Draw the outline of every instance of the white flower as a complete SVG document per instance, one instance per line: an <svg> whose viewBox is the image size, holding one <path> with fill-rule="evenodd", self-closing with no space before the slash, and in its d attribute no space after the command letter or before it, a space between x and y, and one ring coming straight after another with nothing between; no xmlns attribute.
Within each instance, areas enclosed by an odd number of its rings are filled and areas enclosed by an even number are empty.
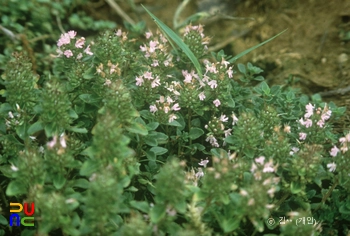
<svg viewBox="0 0 350 236"><path fill-rule="evenodd" d="M259 165L263 165L265 160L265 157L263 156L259 156L261 157L255 158L255 162L261 164Z"/></svg>
<svg viewBox="0 0 350 236"><path fill-rule="evenodd" d="M301 140L305 140L307 136L307 134L302 132L300 133L299 134L299 139Z"/></svg>
<svg viewBox="0 0 350 236"><path fill-rule="evenodd" d="M208 85L213 89L217 87L217 81L215 80L211 80L212 81L208 82Z"/></svg>
<svg viewBox="0 0 350 236"><path fill-rule="evenodd" d="M238 118L236 117L234 113L233 112L231 116L233 120L232 125L234 125L238 122Z"/></svg>
<svg viewBox="0 0 350 236"><path fill-rule="evenodd" d="M176 111L182 109L180 108L178 103L176 103L176 105L175 103L171 109L172 110Z"/></svg>
<svg viewBox="0 0 350 236"><path fill-rule="evenodd" d="M159 110L157 108L155 105L150 105L150 112L152 113L154 113Z"/></svg>
<svg viewBox="0 0 350 236"><path fill-rule="evenodd" d="M173 114L170 114L169 117L169 123L173 122L176 118L177 120L177 116Z"/></svg>
<svg viewBox="0 0 350 236"><path fill-rule="evenodd" d="M17 167L12 164L11 165L11 169L15 172L19 170L18 167Z"/></svg>
<svg viewBox="0 0 350 236"><path fill-rule="evenodd" d="M327 168L328 168L330 172L334 172L336 169L336 165L333 161L332 163L327 164Z"/></svg>
<svg viewBox="0 0 350 236"><path fill-rule="evenodd" d="M229 121L228 120L228 117L225 115L221 115L220 117L220 121L225 122Z"/></svg>
<svg viewBox="0 0 350 236"><path fill-rule="evenodd" d="M201 160L200 164L199 162L198 165L206 167L209 162L209 160L207 159L205 160Z"/></svg>

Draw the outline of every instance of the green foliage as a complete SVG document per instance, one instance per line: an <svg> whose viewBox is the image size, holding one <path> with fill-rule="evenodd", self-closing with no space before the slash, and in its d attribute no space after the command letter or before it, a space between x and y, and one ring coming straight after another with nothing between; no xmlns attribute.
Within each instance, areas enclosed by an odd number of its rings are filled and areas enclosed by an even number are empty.
<svg viewBox="0 0 350 236"><path fill-rule="evenodd" d="M350 156L348 151L350 135L346 129L343 134L336 133L332 126L344 113L345 109L324 103L318 94L308 98L287 86L269 85L260 74L262 70L250 63L237 65L234 72L233 58L221 52L209 54L204 46L209 42L201 26L188 26L182 39L151 14L165 34L146 32L144 38L133 38L144 28L141 23L133 27L130 35L120 29L115 31L107 30L91 41L77 36L75 30L62 34L57 43L57 56L40 79L33 70L33 60L24 53L13 54L1 76L3 102L0 106L0 149L1 197L0 234L20 233L24 235L92 235L251 235L259 233L279 235L323 235L348 232L350 206L349 191ZM35 202L35 227L8 227L10 219L10 202ZM12 11L17 18L23 9L29 9L35 1L19 3ZM176 54L170 48L170 37L183 51ZM40 1L54 7L54 11L66 12L49 1ZM282 217L288 219L287 224L279 224ZM10 1L2 11L9 11ZM46 13L41 17L48 18L52 15Z"/></svg>

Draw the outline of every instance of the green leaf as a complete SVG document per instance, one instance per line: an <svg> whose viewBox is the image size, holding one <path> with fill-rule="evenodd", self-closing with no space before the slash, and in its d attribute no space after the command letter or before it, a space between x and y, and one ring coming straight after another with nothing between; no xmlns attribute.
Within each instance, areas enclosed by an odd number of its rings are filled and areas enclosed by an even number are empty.
<svg viewBox="0 0 350 236"><path fill-rule="evenodd" d="M228 61L230 62L234 62L238 59L254 50L263 45L269 42L282 34L286 31L287 31L287 29L283 31L267 40L246 50L240 53Z"/></svg>
<svg viewBox="0 0 350 236"><path fill-rule="evenodd" d="M126 130L130 131L129 132L137 134L146 135L148 134L148 131L146 127L139 123L133 122L130 126L126 127Z"/></svg>
<svg viewBox="0 0 350 236"><path fill-rule="evenodd" d="M264 95L269 95L270 93L270 89L266 82L264 80L261 84L261 87L262 91L266 94Z"/></svg>
<svg viewBox="0 0 350 236"><path fill-rule="evenodd" d="M159 127L159 123L157 122L152 122L146 125L148 131L154 130L157 129L158 125Z"/></svg>
<svg viewBox="0 0 350 236"><path fill-rule="evenodd" d="M294 194L296 194L302 191L302 188L300 182L292 181L291 185L290 186L291 192Z"/></svg>
<svg viewBox="0 0 350 236"><path fill-rule="evenodd" d="M73 126L68 128L67 129L67 130L77 133L87 133L88 132L86 128L79 128L75 126Z"/></svg>
<svg viewBox="0 0 350 236"><path fill-rule="evenodd" d="M192 140L194 140L198 138L205 133L204 132L202 129L198 128L191 128L189 134L189 138Z"/></svg>
<svg viewBox="0 0 350 236"><path fill-rule="evenodd" d="M2 103L0 106L0 113L4 113L4 114L12 110L12 106L8 103Z"/></svg>
<svg viewBox="0 0 350 236"><path fill-rule="evenodd" d="M161 147L153 147L149 150L155 153L157 155L161 155L166 153L167 151L168 153L168 149Z"/></svg>
<svg viewBox="0 0 350 236"><path fill-rule="evenodd" d="M6 218L2 215L0 215L0 224L3 225L8 225L8 222Z"/></svg>
<svg viewBox="0 0 350 236"><path fill-rule="evenodd" d="M156 224L157 223L163 218L164 218L166 211L166 209L164 205L157 204L152 208L151 209L150 214L151 222Z"/></svg>
<svg viewBox="0 0 350 236"><path fill-rule="evenodd" d="M149 136L145 136L143 139L143 140L147 145L152 146L158 146L158 142L155 136L156 135L147 135Z"/></svg>
<svg viewBox="0 0 350 236"><path fill-rule="evenodd" d="M146 151L146 155L148 160L152 161L156 161L156 154L152 151Z"/></svg>
<svg viewBox="0 0 350 236"><path fill-rule="evenodd" d="M23 182L16 180L12 181L11 181L7 187L6 191L6 195L10 196L14 196L27 193L27 189Z"/></svg>
<svg viewBox="0 0 350 236"><path fill-rule="evenodd" d="M149 211L149 203L145 201L136 201L132 200L131 202L130 200L130 205L134 208L139 210L145 213L148 213Z"/></svg>
<svg viewBox="0 0 350 236"><path fill-rule="evenodd" d="M244 64L238 63L240 64L237 64L238 69L242 74L246 75L246 69Z"/></svg>
<svg viewBox="0 0 350 236"><path fill-rule="evenodd" d="M89 187L90 183L88 180L81 178L79 179L75 179L73 182L73 186L75 187L84 188L82 189L87 189Z"/></svg>
<svg viewBox="0 0 350 236"><path fill-rule="evenodd" d="M43 130L43 126L41 122L39 121L36 122L29 127L28 131L28 135L31 135L39 131Z"/></svg>
<svg viewBox="0 0 350 236"><path fill-rule="evenodd" d="M155 22L167 38L168 40L171 44L175 51L177 50L171 42L172 41L174 41L183 51L191 61L195 67L200 78L202 78L202 70L198 60L193 53L177 34L161 21L147 9L142 5L142 6L146 11L154 20Z"/></svg>
<svg viewBox="0 0 350 236"><path fill-rule="evenodd" d="M97 103L100 100L98 96L97 95L89 94L83 94L79 95L79 98L86 103L91 104Z"/></svg>
<svg viewBox="0 0 350 236"><path fill-rule="evenodd" d="M54 176L53 180L53 184L57 190L61 189L65 184L66 182L66 178L60 173L56 173Z"/></svg>
<svg viewBox="0 0 350 236"><path fill-rule="evenodd" d="M93 173L97 171L99 167L100 166L98 162L94 160L88 160L84 162L81 168L79 173L81 174L79 175L85 176L89 176Z"/></svg>

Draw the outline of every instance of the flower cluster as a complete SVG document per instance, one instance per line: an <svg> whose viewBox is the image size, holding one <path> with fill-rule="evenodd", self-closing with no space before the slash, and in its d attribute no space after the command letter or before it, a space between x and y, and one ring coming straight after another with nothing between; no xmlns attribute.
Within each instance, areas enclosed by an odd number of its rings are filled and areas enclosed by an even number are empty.
<svg viewBox="0 0 350 236"><path fill-rule="evenodd" d="M315 106L314 106L310 103L306 105L306 111L304 117L299 120L300 125L306 128L307 131L307 129L312 127L314 123L320 128L324 128L325 124L326 121L330 119L332 112L328 107L326 104L322 111L320 107L315 110ZM307 132L300 132L299 133L299 140L305 140L308 134Z"/></svg>
<svg viewBox="0 0 350 236"><path fill-rule="evenodd" d="M77 60L81 59L83 57L83 53L79 49L85 48L83 52L88 55L93 55L93 54L90 49L90 44L86 46L85 45L85 38L83 37L79 38L75 38L77 33L76 31L71 30L66 33L62 34L60 38L57 43L58 49L57 48L58 57L62 56L63 54L66 58L70 58L75 55ZM74 47L71 43L72 40L75 40L74 45Z"/></svg>
<svg viewBox="0 0 350 236"><path fill-rule="evenodd" d="M218 147L220 146L216 137L220 137L220 139L226 138L231 135L232 130L231 128L225 129L225 127L224 123L226 123L229 121L229 117L225 116L227 115L222 114L219 118L215 117L210 121L208 123L205 127L209 132L207 135L206 141L210 143L213 147ZM232 115L232 125L234 125L238 120L238 119L233 112ZM225 144L227 143L223 142L223 146L227 145Z"/></svg>
<svg viewBox="0 0 350 236"><path fill-rule="evenodd" d="M169 96L165 98L164 96L160 96L159 100L156 101L156 104L150 105L150 112L154 113L158 112L162 112L158 115L161 116L163 118L167 116L168 122L170 123L174 121L174 120L178 118L174 113L170 113L173 111L177 111L181 109L178 103L174 103L176 102L170 97ZM164 122L165 122L164 118L163 121Z"/></svg>

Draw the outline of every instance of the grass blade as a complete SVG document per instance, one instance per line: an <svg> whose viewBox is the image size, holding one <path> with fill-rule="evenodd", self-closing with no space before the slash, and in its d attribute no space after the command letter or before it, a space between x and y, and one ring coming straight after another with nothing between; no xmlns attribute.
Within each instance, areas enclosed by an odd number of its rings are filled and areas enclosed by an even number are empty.
<svg viewBox="0 0 350 236"><path fill-rule="evenodd" d="M269 42L282 34L289 29L285 29L285 30L270 38L263 42L248 49L240 53L228 61L230 62L234 62L241 57L245 55L259 47Z"/></svg>
<svg viewBox="0 0 350 236"><path fill-rule="evenodd" d="M180 48L181 48L186 55L191 61L196 69L199 76L202 78L202 70L200 64L198 60L193 53L177 34L161 21L146 8L142 5L142 6L146 11L154 20L157 25L161 30L167 38L168 40L171 44L173 48L177 51L175 47L171 42L172 41Z"/></svg>

